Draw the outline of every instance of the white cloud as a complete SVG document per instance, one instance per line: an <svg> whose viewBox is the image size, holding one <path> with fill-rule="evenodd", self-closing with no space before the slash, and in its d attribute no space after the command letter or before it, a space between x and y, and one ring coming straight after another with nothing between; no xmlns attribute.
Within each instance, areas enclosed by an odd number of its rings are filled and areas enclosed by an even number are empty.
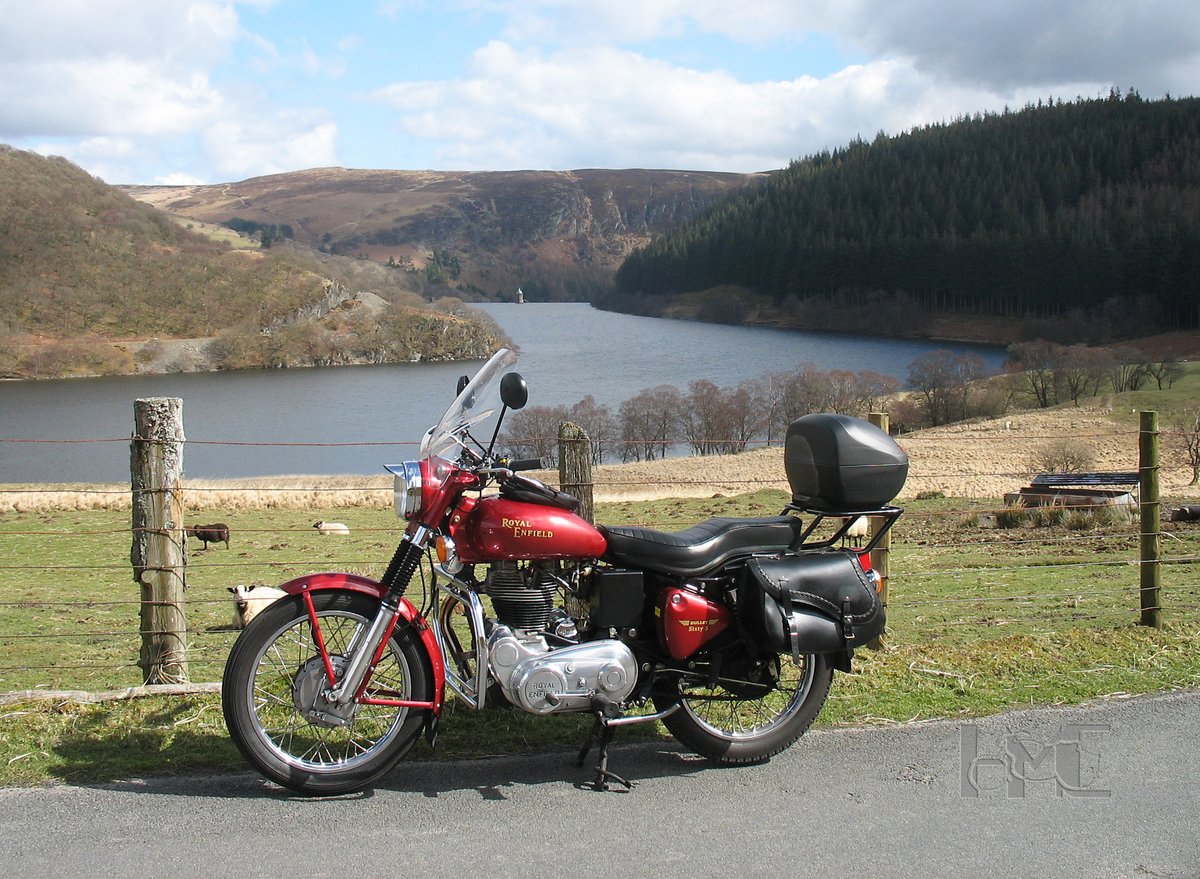
<svg viewBox="0 0 1200 879"><path fill-rule="evenodd" d="M1180 77L1177 67L1194 70L1200 51L1200 6L1192 0L1142 0L1136 3L1093 0L1047 3L1042 0L981 0L965 5L957 0L842 0L834 9L832 23L843 40L861 45L872 54L909 58L917 68L950 82L977 84L996 91L1089 83L1138 88L1146 97L1156 97L1167 91L1191 94L1197 81Z"/></svg>
<svg viewBox="0 0 1200 879"><path fill-rule="evenodd" d="M156 178L197 180L213 173L249 175L335 162L336 125L325 112L281 108L265 90L246 83L240 70L232 81L218 79L240 44L248 49L257 70L289 69L330 78L341 71L304 47L292 56L279 52L271 42L242 28L237 6L271 7L273 0L198 0L163 3L159 0L44 0L28 6L22 15L8 17L0 35L0 141L55 137L55 150L114 183L146 179L147 167ZM137 141L138 150L116 148ZM209 161L197 164L206 152Z"/></svg>
<svg viewBox="0 0 1200 879"><path fill-rule="evenodd" d="M336 155L337 125L328 121L318 121L301 114L280 114L269 117L252 120L246 118L221 120L204 134L204 144L210 162L223 179L232 180L299 169L333 165L337 163Z"/></svg>
<svg viewBox="0 0 1200 879"><path fill-rule="evenodd" d="M238 29L236 16L228 3L165 4L148 0L47 0L26 6L21 15L7 16L0 34L0 136L17 137L43 135L112 135L157 134L190 129L222 110L222 98L209 82L208 70L227 56Z"/></svg>
<svg viewBox="0 0 1200 879"><path fill-rule="evenodd" d="M1136 88L1146 97L1195 94L1200 77L1200 5L1191 0L1068 0L1049 4L1039 0L740 0L374 0L374 30L352 11L338 14L353 34L329 32L329 18L290 0L44 0L28 3L0 29L0 142L45 144L115 183L158 178L230 179L337 162L338 137L354 137L355 162L395 168L397 160L466 169L552 168L645 166L760 171L850 139L1044 98L1103 95L1111 85ZM436 63L444 78L390 84L377 59L413 64L404 44L429 35ZM383 114L399 136L386 152L377 147ZM384 114L359 99L374 83ZM814 54L821 54L821 76L807 75ZM491 33L492 42L467 44Z"/></svg>
<svg viewBox="0 0 1200 879"><path fill-rule="evenodd" d="M379 91L378 98L398 110L401 128L410 136L443 143L439 156L446 166L463 169L617 167L640 166L746 171L775 169L807 153L841 145L855 135L873 136L878 129L904 130L930 118L947 118L976 110L987 96L976 89L946 89L902 60L852 66L826 78L804 77L779 82L745 83L726 73L683 69L630 52L609 48L573 50L546 55L520 51L506 43L493 42L476 54L470 76L461 80L398 84Z"/></svg>
<svg viewBox="0 0 1200 879"><path fill-rule="evenodd" d="M187 131L222 111L224 101L201 71L171 78L150 65L116 57L86 61L65 61L28 65L16 70L0 61L0 134L7 136L51 135L60 136L115 135L150 135Z"/></svg>

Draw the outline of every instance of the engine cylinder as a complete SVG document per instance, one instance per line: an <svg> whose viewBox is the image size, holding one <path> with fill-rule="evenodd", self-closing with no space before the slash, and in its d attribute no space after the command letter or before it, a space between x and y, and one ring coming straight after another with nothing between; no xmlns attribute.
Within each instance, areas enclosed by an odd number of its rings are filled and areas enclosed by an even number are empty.
<svg viewBox="0 0 1200 879"><path fill-rule="evenodd" d="M486 582L486 592L490 596L498 620L511 628L532 631L543 631L550 623L556 586L554 581L542 575L535 568L524 571L514 562L501 562L492 566Z"/></svg>

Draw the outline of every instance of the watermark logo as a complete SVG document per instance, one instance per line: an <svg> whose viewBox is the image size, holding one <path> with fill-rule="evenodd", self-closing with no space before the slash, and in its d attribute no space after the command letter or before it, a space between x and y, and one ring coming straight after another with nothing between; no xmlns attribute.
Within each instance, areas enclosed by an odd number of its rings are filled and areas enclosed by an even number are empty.
<svg viewBox="0 0 1200 879"><path fill-rule="evenodd" d="M963 798L974 798L1003 789L1009 799L1024 798L1030 785L1053 786L1056 796L1071 798L1109 798L1110 791L1100 786L1098 740L1104 734L1111 732L1111 727L1105 724L1068 724L1046 738L1020 732L1011 733L1001 739L984 743L982 750L978 726L967 724L960 727L960 793Z"/></svg>

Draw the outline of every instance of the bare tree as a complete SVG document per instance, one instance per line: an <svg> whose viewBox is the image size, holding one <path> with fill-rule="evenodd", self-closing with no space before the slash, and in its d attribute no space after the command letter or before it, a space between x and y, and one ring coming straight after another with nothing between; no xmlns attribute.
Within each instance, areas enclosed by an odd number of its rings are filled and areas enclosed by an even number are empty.
<svg viewBox="0 0 1200 879"><path fill-rule="evenodd" d="M830 376L817 368L815 364L806 362L794 370L771 373L767 380L770 396L770 419L767 431L769 441L784 435L789 424L795 419L812 412L828 411L832 396Z"/></svg>
<svg viewBox="0 0 1200 879"><path fill-rule="evenodd" d="M859 397L857 376L849 370L834 370L828 373L828 392L827 405L829 411L840 414L858 414L860 404Z"/></svg>
<svg viewBox="0 0 1200 879"><path fill-rule="evenodd" d="M1109 356L1106 351L1079 344L1068 347L1064 350L1058 373L1058 384L1067 394L1077 407L1082 396L1093 396L1099 393L1099 388L1109 368Z"/></svg>
<svg viewBox="0 0 1200 879"><path fill-rule="evenodd" d="M1146 363L1146 373L1155 379L1159 390L1164 390L1164 382L1169 390L1184 373L1183 366L1173 358L1168 358L1161 361Z"/></svg>
<svg viewBox="0 0 1200 879"><path fill-rule="evenodd" d="M633 460L640 461L664 457L667 446L674 442L677 437L676 427L682 407L682 396L676 387L662 385L651 389L645 389L622 403L618 412L622 443L621 457L623 461Z"/></svg>
<svg viewBox="0 0 1200 879"><path fill-rule="evenodd" d="M1031 341L1014 343L1008 347L1009 359L1008 366L1011 371L1023 375L1029 389L1040 408L1046 408L1059 402L1058 395L1059 371L1063 362L1065 349L1062 345L1040 339Z"/></svg>
<svg viewBox="0 0 1200 879"><path fill-rule="evenodd" d="M857 396L859 407L857 414L862 415L878 410L884 398L892 396L900 390L901 383L896 377L883 374L873 370L860 370L856 375Z"/></svg>
<svg viewBox="0 0 1200 879"><path fill-rule="evenodd" d="M612 453L620 432L619 426L610 406L595 403L593 395L588 395L571 407L568 413L568 420L582 428L591 441L591 455L593 466L602 464L606 454Z"/></svg>
<svg viewBox="0 0 1200 879"><path fill-rule="evenodd" d="M909 385L914 389L931 425L936 426L969 417L970 409L971 382L983 377L985 368L982 358L975 354L958 354L945 350L935 350L919 357L909 364Z"/></svg>
<svg viewBox="0 0 1200 879"><path fill-rule="evenodd" d="M720 388L711 381L705 379L692 381L689 386L689 392L680 413L678 424L683 439L692 447L694 454L703 456L716 453L718 443L721 438L722 405Z"/></svg>
<svg viewBox="0 0 1200 879"><path fill-rule="evenodd" d="M1170 443L1176 453L1192 471L1190 485L1200 484L1200 410L1186 410L1176 418L1173 432L1170 438Z"/></svg>
<svg viewBox="0 0 1200 879"><path fill-rule="evenodd" d="M725 393L728 428L727 435L730 452L742 452L756 436L761 436L766 427L768 407L763 397L761 383L748 379Z"/></svg>
<svg viewBox="0 0 1200 879"><path fill-rule="evenodd" d="M1132 347L1119 347L1112 350L1112 358L1109 375L1114 392L1118 393L1138 390L1144 382L1147 375L1147 359L1141 351Z"/></svg>
<svg viewBox="0 0 1200 879"><path fill-rule="evenodd" d="M563 406L534 406L510 413L503 436L504 446L513 457L533 458L538 457L546 458L551 465L557 465L557 440L559 424L568 420L568 409Z"/></svg>

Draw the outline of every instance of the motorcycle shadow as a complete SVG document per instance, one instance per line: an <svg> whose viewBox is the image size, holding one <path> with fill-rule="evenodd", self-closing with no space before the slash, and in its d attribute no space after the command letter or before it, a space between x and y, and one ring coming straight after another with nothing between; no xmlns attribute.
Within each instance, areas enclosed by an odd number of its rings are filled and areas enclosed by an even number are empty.
<svg viewBox="0 0 1200 879"><path fill-rule="evenodd" d="M609 752L608 769L620 779L628 780L631 788L611 779L603 788L597 782L597 756L595 750L579 765L576 752L558 752L466 760L449 763L425 763L417 773L408 771L403 763L377 784L377 788L403 793L418 793L427 798L453 793L474 791L486 800L506 800L506 791L550 785L569 784L582 793L628 794L636 791L639 784L656 779L691 777L702 771L715 771L724 768L686 752L661 743L632 743L614 747Z"/></svg>
<svg viewBox="0 0 1200 879"><path fill-rule="evenodd" d="M682 779L727 769L686 752L661 743L635 743L611 748L608 767L633 783L632 791L614 783L605 792L595 787L595 753L578 766L577 753L564 751L444 761L403 761L371 787L362 791L331 796L302 795L268 781L253 772L160 776L77 785L125 793L212 798L286 801L294 804L365 800L381 795L418 795L429 799L472 792L482 800L505 801L515 792L549 786L570 785L582 794L637 794L639 784L659 779Z"/></svg>

